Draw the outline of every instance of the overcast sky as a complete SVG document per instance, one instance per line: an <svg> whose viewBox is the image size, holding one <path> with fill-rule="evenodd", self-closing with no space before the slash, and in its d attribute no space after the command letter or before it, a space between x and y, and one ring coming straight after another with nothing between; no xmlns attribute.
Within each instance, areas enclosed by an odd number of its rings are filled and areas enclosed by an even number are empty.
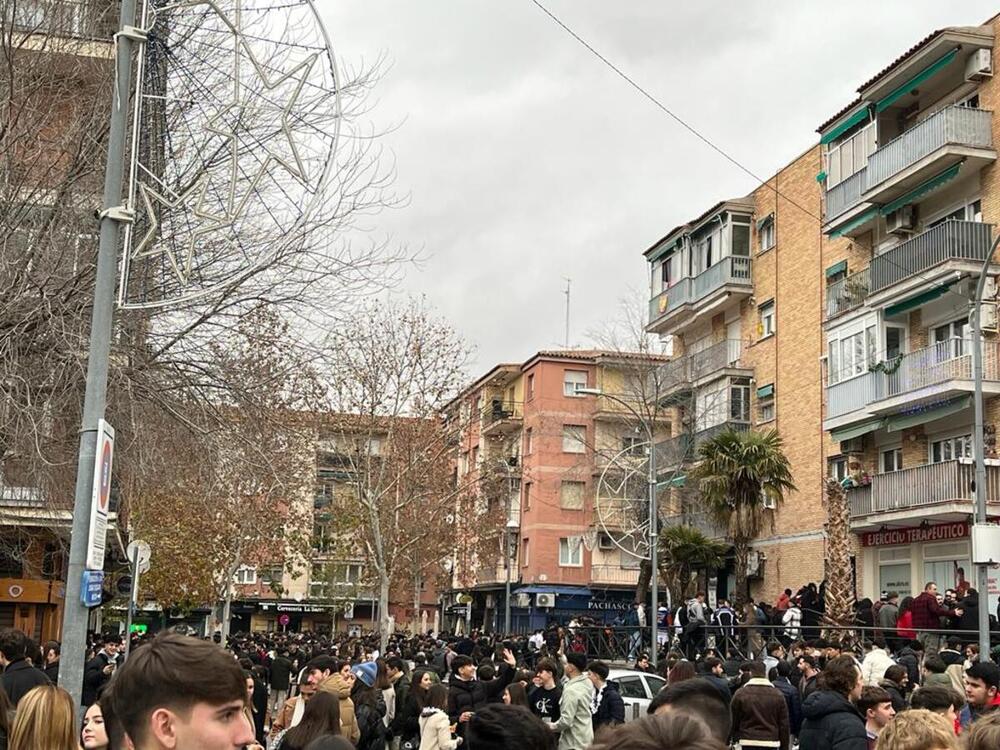
<svg viewBox="0 0 1000 750"><path fill-rule="evenodd" d="M376 230L426 252L427 263L407 273L400 292L424 294L476 349L477 372L499 361L524 361L532 352L563 343L565 277L572 277L571 345L587 344L587 334L618 313L619 300L638 289L646 297L646 267L640 253L665 232L721 199L748 194L756 183L688 133L628 85L527 0L317 0L339 60L355 65L385 52L393 66L377 88L376 126L402 125L383 140L396 159L398 189L411 195L409 206L375 217ZM662 0L542 0L551 11L671 109L759 175L766 176L816 142L815 127L852 100L859 85L931 31L949 25L978 25L1000 9L995 2L851 1L834 4L802 1L681 3Z"/></svg>

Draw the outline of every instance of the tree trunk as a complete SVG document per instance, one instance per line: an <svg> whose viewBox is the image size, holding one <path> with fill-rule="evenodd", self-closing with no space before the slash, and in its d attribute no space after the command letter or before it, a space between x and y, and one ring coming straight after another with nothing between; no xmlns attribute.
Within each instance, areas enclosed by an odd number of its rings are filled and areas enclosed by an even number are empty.
<svg viewBox="0 0 1000 750"><path fill-rule="evenodd" d="M379 594L379 621L380 643L380 651L383 655L386 651L390 634L389 603L389 595L390 583L388 577L384 575L380 577Z"/></svg>
<svg viewBox="0 0 1000 750"><path fill-rule="evenodd" d="M226 586L223 603L223 608L221 620L221 642L224 647L227 643L230 631L231 608L233 593L232 576L230 576Z"/></svg>
<svg viewBox="0 0 1000 750"><path fill-rule="evenodd" d="M744 539L735 540L733 545L735 562L735 590L733 594L734 607L737 611L741 611L748 598L748 584L747 569L750 547L749 541Z"/></svg>
<svg viewBox="0 0 1000 750"><path fill-rule="evenodd" d="M649 595L650 584L652 576L651 561L645 558L641 563L636 589L636 601L644 604Z"/></svg>
<svg viewBox="0 0 1000 750"><path fill-rule="evenodd" d="M411 633L415 635L419 632L420 626L421 596L421 577L419 571L415 571L414 576L413 601L413 615L411 620L409 629Z"/></svg>
<svg viewBox="0 0 1000 750"><path fill-rule="evenodd" d="M850 563L851 541L849 501L845 490L836 480L827 480L825 496L827 507L826 529L828 546L826 559L825 576L827 584L825 590L825 614L827 619L837 625L848 626L852 624L854 619L854 592L851 583L851 568Z"/></svg>

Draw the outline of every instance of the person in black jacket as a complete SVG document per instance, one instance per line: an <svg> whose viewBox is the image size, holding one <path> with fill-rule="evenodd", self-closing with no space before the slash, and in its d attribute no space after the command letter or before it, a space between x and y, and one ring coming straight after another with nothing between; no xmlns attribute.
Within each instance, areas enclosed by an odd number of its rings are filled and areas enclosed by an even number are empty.
<svg viewBox="0 0 1000 750"><path fill-rule="evenodd" d="M861 672L851 656L839 656L828 662L820 676L820 689L804 700L802 707L804 719L799 736L799 747L803 750L867 750L868 742L864 719L854 704L861 694L863 683Z"/></svg>
<svg viewBox="0 0 1000 750"><path fill-rule="evenodd" d="M595 688L594 701L592 708L592 720L594 732L603 726L611 726L624 723L625 719L625 706L616 684L607 682L608 676L610 671L608 665L600 661L593 661L587 665L588 675Z"/></svg>
<svg viewBox="0 0 1000 750"><path fill-rule="evenodd" d="M463 655L455 656L452 661L452 675L449 684L448 707L449 720L453 723L458 723L460 734L464 735L464 727L474 713L496 698L502 696L503 690L513 679L516 661L513 655L508 649L504 649L503 654L504 661L499 666L497 677L487 683L476 679L476 666L471 658Z"/></svg>
<svg viewBox="0 0 1000 750"><path fill-rule="evenodd" d="M289 696L292 670L292 662L289 657L287 648L283 648L270 663L270 685L269 708L272 715L279 711Z"/></svg>
<svg viewBox="0 0 1000 750"><path fill-rule="evenodd" d="M791 683L792 667L787 661L781 660L770 671L768 676L772 684L781 691L786 701L788 711L791 736L797 737L800 731L802 722L802 713L801 698L798 688Z"/></svg>
<svg viewBox="0 0 1000 750"><path fill-rule="evenodd" d="M109 639L103 645L100 651L85 665L82 695L82 703L84 707L88 707L96 701L101 690L111 678L117 664L118 642Z"/></svg>
<svg viewBox="0 0 1000 750"><path fill-rule="evenodd" d="M11 704L15 708L23 696L36 686L51 684L47 676L39 669L31 665L26 658L27 637L21 631L6 627L0 633L0 665L5 668L0 680L0 684L7 695Z"/></svg>
<svg viewBox="0 0 1000 750"><path fill-rule="evenodd" d="M61 648L59 641L50 641L45 643L43 650L45 666L43 670L50 681L54 684L58 684L58 677Z"/></svg>
<svg viewBox="0 0 1000 750"><path fill-rule="evenodd" d="M889 693L894 710L898 713L906 709L907 705L906 696L906 687L908 680L906 667L897 663L887 668L882 680L879 681L879 686Z"/></svg>

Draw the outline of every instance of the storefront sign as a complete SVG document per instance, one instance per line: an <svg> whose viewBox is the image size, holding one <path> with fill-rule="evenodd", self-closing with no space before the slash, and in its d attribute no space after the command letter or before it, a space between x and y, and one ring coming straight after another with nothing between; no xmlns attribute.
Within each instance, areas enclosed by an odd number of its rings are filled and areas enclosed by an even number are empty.
<svg viewBox="0 0 1000 750"><path fill-rule="evenodd" d="M614 600L597 600L591 599L588 603L588 610L609 611L626 611L630 609L633 601L631 593L629 598Z"/></svg>
<svg viewBox="0 0 1000 750"><path fill-rule="evenodd" d="M925 542L936 542L969 538L969 524L964 522L942 524L894 529L887 529L883 531L866 532L861 535L861 546L891 546Z"/></svg>
<svg viewBox="0 0 1000 750"><path fill-rule="evenodd" d="M299 603L287 603L261 602L259 605L261 611L268 611L273 610L279 612L302 613L319 613L329 611L333 605L319 605Z"/></svg>

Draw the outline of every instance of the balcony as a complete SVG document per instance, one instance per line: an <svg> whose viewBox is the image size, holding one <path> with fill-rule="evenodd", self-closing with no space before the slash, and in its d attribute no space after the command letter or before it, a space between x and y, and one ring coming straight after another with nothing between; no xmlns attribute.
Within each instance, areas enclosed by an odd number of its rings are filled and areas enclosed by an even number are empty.
<svg viewBox="0 0 1000 750"><path fill-rule="evenodd" d="M861 198L864 192L866 168L857 172L826 191L826 203L825 207L826 221L830 221L840 216L861 203Z"/></svg>
<svg viewBox="0 0 1000 750"><path fill-rule="evenodd" d="M866 372L858 376L843 380L834 384L828 385L826 390L827 404L826 416L828 420L835 419L859 410L867 413L867 406L880 398L880 394L883 390L879 381L880 373Z"/></svg>
<svg viewBox="0 0 1000 750"><path fill-rule="evenodd" d="M865 177L865 200L881 203L888 201L931 176L967 157L983 164L995 160L996 156L992 151L992 112L964 107L952 106L937 112L879 148L869 157Z"/></svg>
<svg viewBox="0 0 1000 750"><path fill-rule="evenodd" d="M648 331L658 333L668 333L685 324L723 293L750 295L752 291L751 261L749 257L739 256L728 256L696 276L683 278L650 300Z"/></svg>
<svg viewBox="0 0 1000 750"><path fill-rule="evenodd" d="M974 467L970 460L964 459L924 465L889 473L874 475L869 486L848 489L852 527L865 526L865 518L874 524L895 520L884 516L896 514L896 520L913 522L913 511L919 511L919 516L928 516L928 506L947 506L939 509L943 513L950 512L963 521L972 512ZM1000 466L987 466L986 496L989 503L1000 503ZM876 520L871 516L883 516Z"/></svg>
<svg viewBox="0 0 1000 750"><path fill-rule="evenodd" d="M523 418L523 403L498 398L493 400L481 410L481 434L486 435L500 435L520 430Z"/></svg>
<svg viewBox="0 0 1000 750"><path fill-rule="evenodd" d="M698 450L702 444L729 429L741 432L749 431L750 427L749 422L741 420L732 420L705 428L693 434L683 433L658 443L655 450L657 473L663 473L696 459Z"/></svg>
<svg viewBox="0 0 1000 750"><path fill-rule="evenodd" d="M591 583L596 584L634 586L638 583L639 568L624 568L619 565L591 565Z"/></svg>
<svg viewBox="0 0 1000 750"><path fill-rule="evenodd" d="M826 318L830 319L860 307L869 293L870 283L869 268L846 277L828 285L826 289Z"/></svg>
<svg viewBox="0 0 1000 750"><path fill-rule="evenodd" d="M720 526L705 512L687 512L660 517L660 526L661 530L671 526L687 526L698 530L711 539L721 539L726 537L727 530Z"/></svg>
<svg viewBox="0 0 1000 750"><path fill-rule="evenodd" d="M947 221L912 238L873 259L870 266L870 284L869 295L873 296L890 287L915 277L924 282L923 273L935 267L954 261L969 261L976 273L990 252L993 225L979 222Z"/></svg>
<svg viewBox="0 0 1000 750"><path fill-rule="evenodd" d="M109 41L118 28L119 4L117 0L19 0L13 6L12 28L19 32L63 38Z"/></svg>

